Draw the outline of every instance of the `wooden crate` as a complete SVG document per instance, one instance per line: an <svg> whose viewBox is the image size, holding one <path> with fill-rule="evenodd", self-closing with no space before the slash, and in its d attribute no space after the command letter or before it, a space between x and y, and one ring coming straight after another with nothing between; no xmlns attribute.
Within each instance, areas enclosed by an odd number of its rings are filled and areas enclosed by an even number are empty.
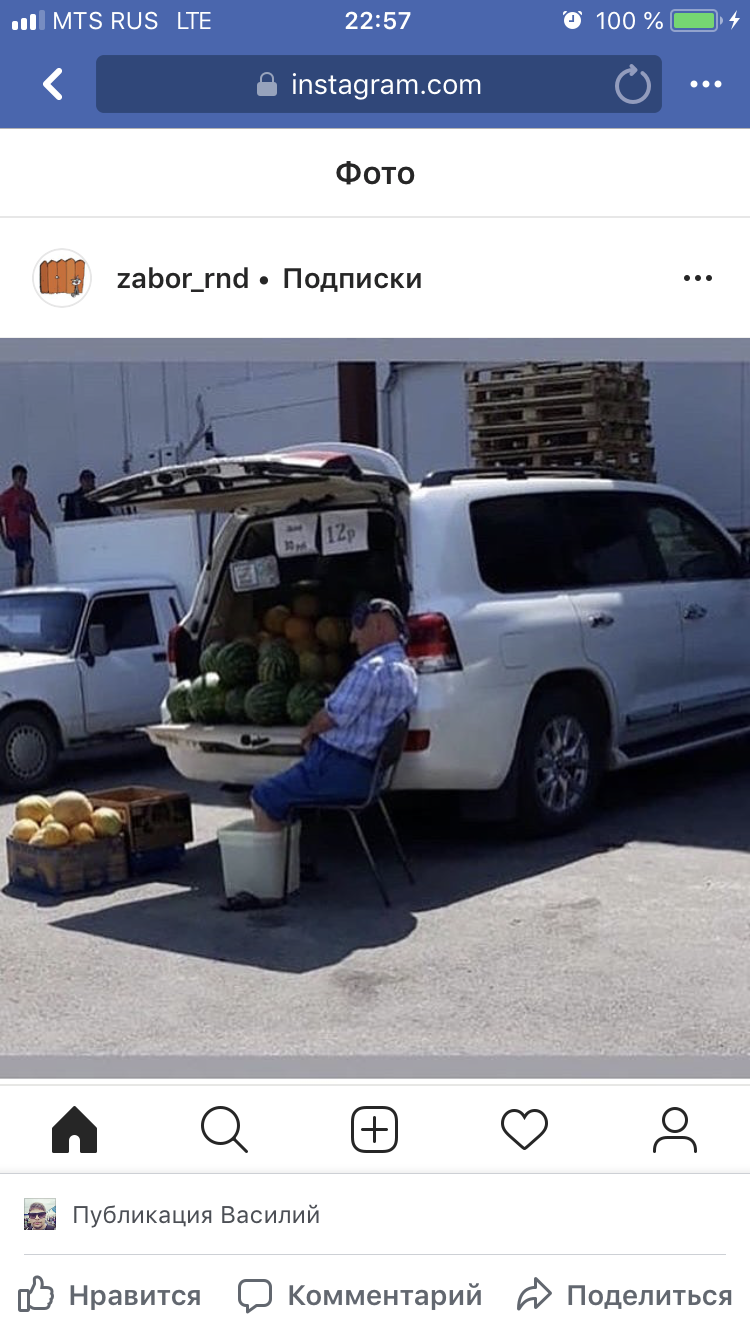
<svg viewBox="0 0 750 1334"><path fill-rule="evenodd" d="M102 838L87 844L70 844L60 847L32 845L8 837L6 847L9 880L15 887L59 895L65 895L109 889L124 883L129 877L125 835L121 834L110 838Z"/></svg>
<svg viewBox="0 0 750 1334"><path fill-rule="evenodd" d="M107 806L117 811L123 820L129 848L133 854L183 846L194 838L190 797L186 793L141 786L132 786L87 794L94 808Z"/></svg>

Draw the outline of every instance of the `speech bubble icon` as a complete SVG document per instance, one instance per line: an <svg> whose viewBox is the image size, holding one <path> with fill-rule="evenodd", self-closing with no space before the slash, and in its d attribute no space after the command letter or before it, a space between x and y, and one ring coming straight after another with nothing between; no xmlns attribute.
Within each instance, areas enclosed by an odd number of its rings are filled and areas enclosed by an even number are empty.
<svg viewBox="0 0 750 1334"><path fill-rule="evenodd" d="M255 1309L271 1306L272 1298L272 1285L269 1280L261 1279L246 1279L240 1281L238 1285L238 1301L245 1309L249 1315Z"/></svg>

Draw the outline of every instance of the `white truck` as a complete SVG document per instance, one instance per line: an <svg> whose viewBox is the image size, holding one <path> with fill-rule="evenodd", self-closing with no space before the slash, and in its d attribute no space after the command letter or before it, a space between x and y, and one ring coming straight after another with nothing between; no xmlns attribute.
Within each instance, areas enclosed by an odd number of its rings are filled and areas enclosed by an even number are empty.
<svg viewBox="0 0 750 1334"><path fill-rule="evenodd" d="M59 525L52 531L57 584L0 591L0 786L16 790L42 789L51 779L62 751L130 733L157 720L168 679L166 646L170 629L181 620L190 605L203 560L198 522L192 513L152 517L128 516Z"/></svg>

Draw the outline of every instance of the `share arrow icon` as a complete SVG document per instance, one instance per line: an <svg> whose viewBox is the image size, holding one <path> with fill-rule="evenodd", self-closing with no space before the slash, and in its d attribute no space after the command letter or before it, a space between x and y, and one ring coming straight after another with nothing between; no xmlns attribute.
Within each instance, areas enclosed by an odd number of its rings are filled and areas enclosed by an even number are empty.
<svg viewBox="0 0 750 1334"><path fill-rule="evenodd" d="M519 1311L526 1303L533 1302L535 1310L539 1308L547 1298L551 1296L551 1291L539 1278L535 1277L533 1286L525 1288L521 1293L518 1299L517 1308Z"/></svg>

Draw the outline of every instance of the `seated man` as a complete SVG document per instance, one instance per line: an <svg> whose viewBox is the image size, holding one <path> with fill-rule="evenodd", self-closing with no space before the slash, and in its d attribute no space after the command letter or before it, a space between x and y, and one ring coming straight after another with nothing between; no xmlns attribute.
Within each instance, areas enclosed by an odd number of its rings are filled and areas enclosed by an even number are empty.
<svg viewBox="0 0 750 1334"><path fill-rule="evenodd" d="M373 598L354 609L351 638L360 656L356 663L313 718L301 736L306 757L286 772L263 781L254 787L251 803L258 832L280 831L294 808L306 805L356 803L366 797L370 789L375 759L389 728L396 718L413 708L417 697L417 674L407 659L404 646L408 638L407 624L397 605L384 599Z"/></svg>

